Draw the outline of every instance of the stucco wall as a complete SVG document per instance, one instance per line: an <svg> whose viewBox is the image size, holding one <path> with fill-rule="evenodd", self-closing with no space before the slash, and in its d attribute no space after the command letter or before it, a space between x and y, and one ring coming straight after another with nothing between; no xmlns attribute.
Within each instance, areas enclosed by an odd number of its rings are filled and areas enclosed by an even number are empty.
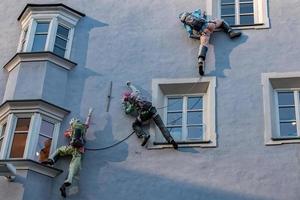
<svg viewBox="0 0 300 200"><path fill-rule="evenodd" d="M269 72L299 71L299 40L300 24L296 21L299 15L300 0L285 1L271 0L269 4L269 12L272 28L263 30L245 30L242 37L231 42L224 33L219 32L213 35L207 58L206 74L217 77L216 106L218 148L201 149L199 148L174 150L170 149L158 150L147 150L140 146L140 141L134 136L114 148L102 151L86 152L83 162L78 189L76 184L72 189L70 199L104 200L119 199L125 200L180 199L230 200L234 199L243 200L298 200L300 196L300 145L265 146L263 140L263 117L261 73ZM205 8L205 1L153 0L127 0L123 1L109 0L98 1L94 0L44 1L40 0L29 3L63 3L88 15L77 25L71 55L71 60L78 63L77 67L68 74L64 106L72 111L63 124L62 129L66 128L69 119L73 116L85 116L90 106L95 109L88 135L88 148L104 147L120 140L130 134L133 119L124 115L121 108L121 95L125 89L125 82L129 80L138 85L145 95L151 98L151 79L156 78L187 78L198 77L196 62L198 43L188 38L177 17L180 12L200 7ZM16 52L20 28L17 17L28 1L22 0L11 0L1 2L1 28L0 64L3 66ZM55 200L59 197L58 189L66 175L62 174L54 180L51 197ZM109 81L113 81L112 99L109 112L105 112ZM4 71L0 75L0 94L4 93L8 73ZM67 143L61 134L59 145ZM57 166L67 169L64 161Z"/></svg>

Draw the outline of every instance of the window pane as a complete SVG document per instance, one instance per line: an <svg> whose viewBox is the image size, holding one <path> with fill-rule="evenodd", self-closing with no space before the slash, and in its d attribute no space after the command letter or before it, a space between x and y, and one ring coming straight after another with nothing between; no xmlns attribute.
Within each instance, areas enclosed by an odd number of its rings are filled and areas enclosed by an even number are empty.
<svg viewBox="0 0 300 200"><path fill-rule="evenodd" d="M283 108L279 108L279 115L280 120L295 120L295 108L293 107L281 107Z"/></svg>
<svg viewBox="0 0 300 200"><path fill-rule="evenodd" d="M241 25L246 24L244 25L254 24L254 15L242 15L244 16L240 16L240 23Z"/></svg>
<svg viewBox="0 0 300 200"><path fill-rule="evenodd" d="M177 141L181 141L182 139L182 128L175 127L177 128L173 127L172 128L168 128L168 129L170 132L170 133L176 142Z"/></svg>
<svg viewBox="0 0 300 200"><path fill-rule="evenodd" d="M179 113L168 113L167 116L167 125L181 125L182 123L182 114L181 112Z"/></svg>
<svg viewBox="0 0 300 200"><path fill-rule="evenodd" d="M235 3L235 0L221 0L222 5L224 3Z"/></svg>
<svg viewBox="0 0 300 200"><path fill-rule="evenodd" d="M41 134L48 136L52 138L53 135L54 125L53 123L48 122L44 120L42 120L40 131Z"/></svg>
<svg viewBox="0 0 300 200"><path fill-rule="evenodd" d="M0 141L0 152L1 150L2 145L3 141L3 138L1 138Z"/></svg>
<svg viewBox="0 0 300 200"><path fill-rule="evenodd" d="M234 15L235 13L235 5L222 5L221 8L221 15Z"/></svg>
<svg viewBox="0 0 300 200"><path fill-rule="evenodd" d="M11 150L10 154L10 158L22 158L24 153L26 142L27 137L27 133L21 134L15 133L14 136Z"/></svg>
<svg viewBox="0 0 300 200"><path fill-rule="evenodd" d="M188 127L188 139L202 139L203 137L203 127L201 126L197 127Z"/></svg>
<svg viewBox="0 0 300 200"><path fill-rule="evenodd" d="M253 2L253 0L238 0L241 2Z"/></svg>
<svg viewBox="0 0 300 200"><path fill-rule="evenodd" d="M52 141L53 140L46 137L40 135L39 138L37 146L35 153L35 155L34 156L36 161L41 161L39 162L46 161L48 159L51 146Z"/></svg>
<svg viewBox="0 0 300 200"><path fill-rule="evenodd" d="M25 132L29 130L30 120L30 118L18 118L16 127L15 131L25 131Z"/></svg>
<svg viewBox="0 0 300 200"><path fill-rule="evenodd" d="M297 131L296 122L289 122L287 123L283 122L285 123L280 123L280 136L297 136Z"/></svg>
<svg viewBox="0 0 300 200"><path fill-rule="evenodd" d="M231 17L223 17L221 18L229 24L232 25L236 24L235 23L235 17L233 16L229 16Z"/></svg>
<svg viewBox="0 0 300 200"><path fill-rule="evenodd" d="M56 45L57 45L63 48L66 48L67 41L62 39L58 37L56 37L55 44Z"/></svg>
<svg viewBox="0 0 300 200"><path fill-rule="evenodd" d="M6 128L6 124L7 123L3 124L1 133L0 137L4 136Z"/></svg>
<svg viewBox="0 0 300 200"><path fill-rule="evenodd" d="M203 104L202 99L203 101L202 97L188 97L188 110L197 109L201 109L203 108L202 105Z"/></svg>
<svg viewBox="0 0 300 200"><path fill-rule="evenodd" d="M240 5L240 12L241 14L246 13L253 13L254 12L253 9L253 3L243 3L241 4Z"/></svg>
<svg viewBox="0 0 300 200"><path fill-rule="evenodd" d="M58 25L57 31L57 35L58 35L66 39L68 38L69 30L69 29L64 27L60 25Z"/></svg>
<svg viewBox="0 0 300 200"><path fill-rule="evenodd" d="M34 52L40 51L44 51L46 42L47 36L46 34L41 34L43 35L35 35L34 38L32 50Z"/></svg>
<svg viewBox="0 0 300 200"><path fill-rule="evenodd" d="M183 98L168 98L168 109L166 110L171 111L177 111L175 110L179 111L182 110L183 104Z"/></svg>
<svg viewBox="0 0 300 200"><path fill-rule="evenodd" d="M202 124L202 119L203 121L202 116L202 112L198 111L200 112L188 112L187 117L187 123L190 124Z"/></svg>
<svg viewBox="0 0 300 200"><path fill-rule="evenodd" d="M53 52L58 55L62 57L66 56L65 55L65 50L60 48L56 46L54 46L54 48Z"/></svg>
<svg viewBox="0 0 300 200"><path fill-rule="evenodd" d="M37 25L36 29L36 33L47 33L48 31L49 26L49 22L38 22Z"/></svg>
<svg viewBox="0 0 300 200"><path fill-rule="evenodd" d="M294 93L292 92L278 92L278 101L279 105L294 105Z"/></svg>

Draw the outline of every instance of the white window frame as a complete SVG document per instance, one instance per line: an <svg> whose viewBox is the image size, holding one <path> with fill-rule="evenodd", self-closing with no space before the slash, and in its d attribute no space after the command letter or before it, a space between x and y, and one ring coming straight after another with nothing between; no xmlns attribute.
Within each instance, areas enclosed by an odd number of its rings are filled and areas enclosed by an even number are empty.
<svg viewBox="0 0 300 200"><path fill-rule="evenodd" d="M65 13L61 13L51 14L51 11L47 12L43 11L44 12L34 12L24 18L21 22L21 27L22 29L17 50L18 53L25 52L32 52L32 48L37 24L39 22L49 22L49 28L44 51L48 51L53 52L55 40L57 32L58 25L64 26L69 29L68 41L67 42L65 54L64 58L68 59L70 58L74 34L75 27L79 19L76 19L70 15L68 15ZM24 50L22 50L22 43L24 40L25 31L27 28L27 35L25 41Z"/></svg>
<svg viewBox="0 0 300 200"><path fill-rule="evenodd" d="M216 77L204 76L206 77L196 78L167 79L152 79L152 104L156 107L158 112L166 125L166 110L167 102L166 100L167 96L173 95L177 96L182 95L186 96L195 95L203 95L203 123L205 124L204 131L203 140L190 141L184 142L179 142L179 147L216 147L217 145L215 125L215 99ZM166 143L159 129L151 122L150 129L150 141L147 148L152 149L168 148L172 148L172 145ZM176 92L178 87L182 86L184 87L193 85L193 90L187 91ZM165 86L173 87L172 91L166 91L161 88Z"/></svg>
<svg viewBox="0 0 300 200"><path fill-rule="evenodd" d="M264 135L265 145L275 145L293 143L300 143L300 107L299 102L300 80L300 72L292 72L278 73L275 72L271 73L263 73L262 76L263 94L264 116ZM297 136L280 136L280 126L278 102L278 91L295 91L294 94L295 105L295 109L297 128ZM299 95L297 98L295 95Z"/></svg>
<svg viewBox="0 0 300 200"><path fill-rule="evenodd" d="M57 143L59 136L60 129L64 116L70 111L62 110L59 108L42 101L31 101L26 102L20 102L4 103L0 109L0 124L6 123L6 129L0 154L0 160L7 159L11 160L14 159L27 159L34 160L39 137L42 120L44 120L54 124L54 128L53 133L50 151L49 155L54 152L57 147ZM28 132L23 158L10 158L10 153L12 145L15 130L18 118L31 118L30 125Z"/></svg>
<svg viewBox="0 0 300 200"><path fill-rule="evenodd" d="M253 0L254 18L254 24L250 25L238 25L239 21L239 4L239 0L235 0L236 4L235 5L235 16L236 14L235 21L237 25L232 26L235 29L261 29L270 28L270 21L268 15L268 0ZM206 5L207 5L206 9L208 18L212 19L217 18L221 18L221 0L206 0Z"/></svg>
<svg viewBox="0 0 300 200"><path fill-rule="evenodd" d="M183 119L181 124L182 130L182 140L179 142L195 142L200 141L198 142L205 141L205 135L206 129L205 131L206 118L204 117L207 111L206 106L207 102L206 104L207 99L205 94L201 93L192 93L190 94L179 94L165 95L164 113L164 117L163 121L165 122L166 127L168 127L167 124L167 117L168 109L167 111L168 103L168 98L171 97L182 97L183 99L182 119ZM187 129L188 126L187 121L187 115L188 111L187 106L187 99L190 97L199 97L201 96L203 100L203 108L201 109L203 122L202 123L201 125L203 129L203 137L202 139L194 138L187 139L188 132Z"/></svg>
<svg viewBox="0 0 300 200"><path fill-rule="evenodd" d="M296 88L294 89L276 89L275 92L275 98L276 112L277 130L278 130L275 138L273 135L273 139L293 139L297 138L300 139L300 113L299 97L300 99L299 92L300 88ZM281 136L280 131L280 126L279 109L278 96L278 92L293 92L294 100L296 122L297 136Z"/></svg>
<svg viewBox="0 0 300 200"><path fill-rule="evenodd" d="M2 139L2 145L0 147L0 153L4 142L4 137L6 136L7 128L7 120L5 119L1 121L0 124L0 133L2 134L3 128L5 124L6 126L5 131L3 135L1 135L0 134L0 139Z"/></svg>
<svg viewBox="0 0 300 200"><path fill-rule="evenodd" d="M48 122L50 119L53 124L54 122L54 127L52 141L50 150L50 154L54 152L56 148L57 144L58 137L59 135L60 123L59 121L40 114L41 113L16 113L18 114L13 113L7 118L7 122L10 126L10 128L7 127L6 132L4 139L5 144L2 145L2 149L0 155L0 159L30 159L34 160L36 148L38 143L39 135L42 119L46 118ZM30 124L29 129L27 135L26 143L24 153L22 158L10 158L10 154L16 126L18 118L30 118Z"/></svg>

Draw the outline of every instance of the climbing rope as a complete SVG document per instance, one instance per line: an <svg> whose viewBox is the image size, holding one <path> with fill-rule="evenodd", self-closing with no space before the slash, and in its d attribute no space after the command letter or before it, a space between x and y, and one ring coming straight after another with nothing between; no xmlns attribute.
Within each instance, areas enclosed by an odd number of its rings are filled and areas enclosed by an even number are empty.
<svg viewBox="0 0 300 200"><path fill-rule="evenodd" d="M100 148L90 148L86 147L85 150L90 151L96 151L105 150L113 147L116 146L121 143L128 139L129 137L133 135L135 131L132 132L127 136L123 139L109 146Z"/></svg>

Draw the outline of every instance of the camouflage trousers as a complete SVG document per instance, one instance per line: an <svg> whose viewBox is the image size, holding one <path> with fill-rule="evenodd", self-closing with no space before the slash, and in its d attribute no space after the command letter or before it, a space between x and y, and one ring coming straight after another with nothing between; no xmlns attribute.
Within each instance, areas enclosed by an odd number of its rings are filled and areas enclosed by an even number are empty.
<svg viewBox="0 0 300 200"><path fill-rule="evenodd" d="M64 183L67 183L72 184L73 179L74 177L79 171L81 167L81 164L82 154L79 150L78 148L75 148L69 145L70 146L63 146L57 149L50 157L50 159L54 160L60 157L68 156L72 156L71 163L70 161L69 167L68 176Z"/></svg>

